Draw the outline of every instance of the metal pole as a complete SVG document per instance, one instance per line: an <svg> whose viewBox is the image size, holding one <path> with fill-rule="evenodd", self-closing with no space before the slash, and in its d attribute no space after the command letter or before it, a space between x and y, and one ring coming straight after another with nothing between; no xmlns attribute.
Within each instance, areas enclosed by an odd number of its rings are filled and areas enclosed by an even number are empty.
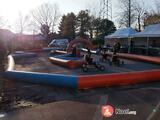
<svg viewBox="0 0 160 120"><path fill-rule="evenodd" d="M129 11L129 17L128 15L129 19L129 25L127 26L131 27L131 0L129 0L129 9L128 13Z"/></svg>

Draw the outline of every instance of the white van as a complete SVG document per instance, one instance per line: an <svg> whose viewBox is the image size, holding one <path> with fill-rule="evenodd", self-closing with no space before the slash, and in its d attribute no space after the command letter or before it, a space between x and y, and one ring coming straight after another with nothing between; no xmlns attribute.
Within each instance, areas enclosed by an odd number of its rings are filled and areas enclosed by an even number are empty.
<svg viewBox="0 0 160 120"><path fill-rule="evenodd" d="M67 45L68 45L69 41L68 39L56 39L52 40L52 42L47 46L50 47L54 47L55 49L55 47L59 49L66 49Z"/></svg>

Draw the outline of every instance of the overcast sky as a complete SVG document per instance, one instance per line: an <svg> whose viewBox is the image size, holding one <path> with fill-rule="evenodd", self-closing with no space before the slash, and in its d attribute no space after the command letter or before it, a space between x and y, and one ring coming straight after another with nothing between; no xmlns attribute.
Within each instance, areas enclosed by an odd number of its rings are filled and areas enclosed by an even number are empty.
<svg viewBox="0 0 160 120"><path fill-rule="evenodd" d="M14 24L18 16L19 11L20 12L24 14L26 14L30 12L33 9L37 7L43 3L46 2L54 3L58 4L58 5L60 9L61 14L65 14L69 12L72 12L77 13L81 10L87 9L88 8L92 9L95 7L93 6L98 6L98 1L100 0L47 0L49 1L45 0L1 0L0 9L0 16L2 16L6 21L7 19L7 24L11 26L11 28ZM115 15L116 17L117 7L117 1L120 1L118 0L112 0L113 14L113 21L116 22ZM154 0L143 0L146 1L147 6L150 8ZM137 0L140 2L141 2L141 0Z"/></svg>

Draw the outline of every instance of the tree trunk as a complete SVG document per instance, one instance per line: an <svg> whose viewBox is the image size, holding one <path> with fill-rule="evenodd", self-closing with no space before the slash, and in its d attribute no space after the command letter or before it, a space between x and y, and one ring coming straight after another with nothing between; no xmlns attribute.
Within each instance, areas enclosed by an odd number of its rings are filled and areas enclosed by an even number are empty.
<svg viewBox="0 0 160 120"><path fill-rule="evenodd" d="M138 19L138 29L140 33L141 30L141 19L139 14Z"/></svg>

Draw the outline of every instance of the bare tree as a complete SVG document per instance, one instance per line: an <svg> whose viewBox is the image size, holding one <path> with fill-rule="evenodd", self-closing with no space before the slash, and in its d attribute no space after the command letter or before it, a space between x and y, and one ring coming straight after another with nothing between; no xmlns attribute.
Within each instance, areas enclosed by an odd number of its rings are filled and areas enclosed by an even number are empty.
<svg viewBox="0 0 160 120"><path fill-rule="evenodd" d="M28 28L30 23L30 16L28 15L24 15L20 12L19 11L19 16L16 21L16 22L15 26L16 25L17 32L22 34L25 30L26 32Z"/></svg>
<svg viewBox="0 0 160 120"><path fill-rule="evenodd" d="M0 27L4 26L3 25L3 21L1 16L0 18Z"/></svg>
<svg viewBox="0 0 160 120"><path fill-rule="evenodd" d="M159 0L155 0L154 2L155 4L155 8L156 8L154 12L157 14L160 14L160 1Z"/></svg>
<svg viewBox="0 0 160 120"><path fill-rule="evenodd" d="M148 14L145 20L145 24L147 25L154 24L159 24L160 22L160 15L158 14Z"/></svg>
<svg viewBox="0 0 160 120"><path fill-rule="evenodd" d="M160 23L160 1L159 0L155 0L151 5L152 6L150 10L148 10L147 14L143 17L145 17L144 21L145 25L156 24Z"/></svg>
<svg viewBox="0 0 160 120"><path fill-rule="evenodd" d="M98 18L99 17L100 7L99 3L100 4L99 2L101 1L96 1L94 3L92 2L86 3L86 8L88 11L90 16L95 16L93 17Z"/></svg>
<svg viewBox="0 0 160 120"><path fill-rule="evenodd" d="M55 27L60 17L59 7L56 5L58 4L44 3L36 9L35 8L32 12L32 16L34 20L35 24L38 24L36 25L40 27L39 28L43 25L45 25L49 26L51 32L54 32L55 31Z"/></svg>
<svg viewBox="0 0 160 120"><path fill-rule="evenodd" d="M1 16L0 17L0 28L3 28L6 24L7 21Z"/></svg>
<svg viewBox="0 0 160 120"><path fill-rule="evenodd" d="M133 7L133 8L135 12L135 18L137 19L138 29L140 32L144 26L144 23L147 12L145 4L146 3L142 0L141 3L141 4L137 1L134 2Z"/></svg>
<svg viewBox="0 0 160 120"><path fill-rule="evenodd" d="M125 26L126 27L130 27L135 21L135 14L133 8L134 10L133 6L134 4L134 0L130 1L132 0L119 0L119 11L121 12L118 13L119 15L118 19L120 27Z"/></svg>

